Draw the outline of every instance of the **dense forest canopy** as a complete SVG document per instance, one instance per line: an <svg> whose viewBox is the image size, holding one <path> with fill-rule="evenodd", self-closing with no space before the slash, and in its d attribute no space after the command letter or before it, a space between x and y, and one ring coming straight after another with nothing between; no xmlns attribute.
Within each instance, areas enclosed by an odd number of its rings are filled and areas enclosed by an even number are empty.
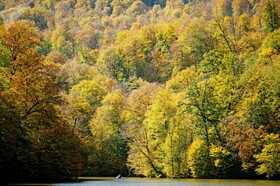
<svg viewBox="0 0 280 186"><path fill-rule="evenodd" d="M280 171L280 0L95 0L0 0L0 157L1 181L56 181L76 178L80 176L114 176L118 174L154 177L243 178L279 178Z"/></svg>

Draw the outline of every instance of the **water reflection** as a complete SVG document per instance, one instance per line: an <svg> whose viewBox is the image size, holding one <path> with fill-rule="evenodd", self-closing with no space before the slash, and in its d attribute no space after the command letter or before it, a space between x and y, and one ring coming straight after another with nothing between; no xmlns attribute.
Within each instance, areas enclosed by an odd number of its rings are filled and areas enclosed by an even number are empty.
<svg viewBox="0 0 280 186"><path fill-rule="evenodd" d="M245 186L278 186L280 185L280 181L255 180L226 180L216 179L218 180L212 179L163 179L129 178L119 179L111 178L87 178L80 182L67 183L45 184L22 184L20 185L41 186L90 186L88 185L97 186L238 186L236 185Z"/></svg>

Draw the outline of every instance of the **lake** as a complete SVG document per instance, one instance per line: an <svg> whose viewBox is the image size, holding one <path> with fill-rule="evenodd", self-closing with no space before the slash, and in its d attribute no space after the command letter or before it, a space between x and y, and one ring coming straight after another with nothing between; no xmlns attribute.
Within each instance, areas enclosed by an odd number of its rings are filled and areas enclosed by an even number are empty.
<svg viewBox="0 0 280 186"><path fill-rule="evenodd" d="M126 178L122 179L108 178L82 178L84 181L72 183L68 183L40 184L21 184L19 185L42 186L238 186L236 185L243 186L280 186L280 181L260 180L233 180L227 179L229 180L217 179L159 179L137 178Z"/></svg>

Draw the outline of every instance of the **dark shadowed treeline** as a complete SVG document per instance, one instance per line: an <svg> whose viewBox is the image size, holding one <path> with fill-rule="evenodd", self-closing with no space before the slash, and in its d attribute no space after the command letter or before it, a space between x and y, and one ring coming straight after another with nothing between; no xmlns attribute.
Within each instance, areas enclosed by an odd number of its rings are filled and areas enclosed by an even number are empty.
<svg viewBox="0 0 280 186"><path fill-rule="evenodd" d="M117 174L156 177L243 178L277 178L280 173L280 8L279 0L157 0L153 1L115 0L38 0L21 7L20 14L10 11L19 1L0 1L2 21L0 32L0 159L1 179L5 181L50 181L76 178L80 176L116 176Z"/></svg>

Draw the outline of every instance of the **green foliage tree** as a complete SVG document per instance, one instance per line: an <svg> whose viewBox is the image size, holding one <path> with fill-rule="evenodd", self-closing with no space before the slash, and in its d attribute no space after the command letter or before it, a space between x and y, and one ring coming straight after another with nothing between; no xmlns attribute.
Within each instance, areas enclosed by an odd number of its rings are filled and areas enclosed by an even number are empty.
<svg viewBox="0 0 280 186"><path fill-rule="evenodd" d="M258 163L260 163L259 167L256 170L258 174L264 174L267 176L265 177L271 178L277 175L279 175L280 162L279 161L279 147L280 143L279 134L275 134L271 133L272 134L267 135L264 140L265 144L260 154L254 156L256 159Z"/></svg>
<svg viewBox="0 0 280 186"><path fill-rule="evenodd" d="M280 24L280 9L279 5L276 1L272 0L273 1L267 1L265 4L264 13L263 11L264 17L265 25L268 31L272 32L278 28L279 28Z"/></svg>
<svg viewBox="0 0 280 186"><path fill-rule="evenodd" d="M277 54L279 54L280 52L280 30L278 29L273 32L268 34L263 40L263 42L261 46L260 47L260 51L262 51L262 50L271 48L273 51L274 49Z"/></svg>
<svg viewBox="0 0 280 186"><path fill-rule="evenodd" d="M89 159L88 165L96 165L85 172L90 175L100 176L104 176L108 175L113 176L119 173L123 174L127 173L126 163L128 146L125 141L121 136L121 130L122 120L121 116L124 102L124 96L120 90L117 90L111 93L108 93L102 102L102 106L97 109L96 113L92 119L90 123L90 127L93 138L90 142L94 147L95 154L88 154ZM102 159L102 161L99 160Z"/></svg>
<svg viewBox="0 0 280 186"><path fill-rule="evenodd" d="M146 113L149 107L152 103L152 101L160 87L155 84L149 84L149 83L135 90L133 90L128 99L123 112L124 122L123 128L124 132L124 137L128 140L129 150L128 155L128 159L127 163L130 169L137 175L152 176L161 175L162 173L158 164L156 160L155 152L153 152L152 146L148 138L148 129L144 122Z"/></svg>
<svg viewBox="0 0 280 186"><path fill-rule="evenodd" d="M21 19L25 19L27 20L34 21L36 25L39 29L43 30L48 28L47 17L46 19L47 15L46 16L47 12L41 7L38 7L34 8L30 8L24 12L24 13L21 17Z"/></svg>
<svg viewBox="0 0 280 186"><path fill-rule="evenodd" d="M209 153L209 148L206 143L202 140L195 140L191 145L188 150L188 165L191 171L192 175L192 176L196 177L207 178L211 177L212 170L214 165L213 164L212 160Z"/></svg>
<svg viewBox="0 0 280 186"><path fill-rule="evenodd" d="M179 51L175 51L175 52L179 52L179 54L174 53L174 57L178 56L182 62L180 63L183 63L183 67L187 67L192 65L197 64L202 60L204 54L214 49L216 41L216 39L213 34L212 27L213 26L209 24L203 20L196 20L198 21L193 21L189 23L183 31L178 37L178 39L176 42L177 46L178 44Z"/></svg>
<svg viewBox="0 0 280 186"><path fill-rule="evenodd" d="M175 103L170 96L167 91L163 90L158 92L149 111L146 112L146 116L145 123L147 127L147 136L150 143L150 147L153 152L156 156L155 160L160 170L161 169L166 168L169 176L176 176L174 170L174 165L175 163L172 158L175 159L174 154L170 155L173 151L174 144L172 138L173 138L173 134L168 135L171 127L173 118L172 116L176 111L176 107ZM164 176L163 169L153 174L162 174L158 176ZM159 158L164 156L165 153L166 160ZM164 144L166 140L166 147Z"/></svg>
<svg viewBox="0 0 280 186"><path fill-rule="evenodd" d="M241 164L239 160L235 158L234 157L229 150L226 149L221 146L216 146L212 144L210 148L210 156L214 162L214 163L215 170L213 171L216 177L225 178L229 178L238 177L241 176L236 173L241 170Z"/></svg>
<svg viewBox="0 0 280 186"><path fill-rule="evenodd" d="M5 9L5 5L4 2L1 2L0 5L0 9L1 11Z"/></svg>
<svg viewBox="0 0 280 186"><path fill-rule="evenodd" d="M172 78L168 81L166 83L166 88L170 89L176 93L180 93L184 91L192 84L196 81L196 79L199 75L199 74L194 66L191 67L186 69L179 72L176 76Z"/></svg>
<svg viewBox="0 0 280 186"><path fill-rule="evenodd" d="M70 113L73 119L75 127L77 127L80 132L84 135L86 136L90 134L90 131L89 122L91 118L96 111L98 107L100 107L103 99L109 91L109 90L108 84L106 84L103 79L103 84L99 82L98 83L98 79L93 79L91 80L83 80L71 88L69 95L67 97L68 101L72 108L72 110Z"/></svg>

